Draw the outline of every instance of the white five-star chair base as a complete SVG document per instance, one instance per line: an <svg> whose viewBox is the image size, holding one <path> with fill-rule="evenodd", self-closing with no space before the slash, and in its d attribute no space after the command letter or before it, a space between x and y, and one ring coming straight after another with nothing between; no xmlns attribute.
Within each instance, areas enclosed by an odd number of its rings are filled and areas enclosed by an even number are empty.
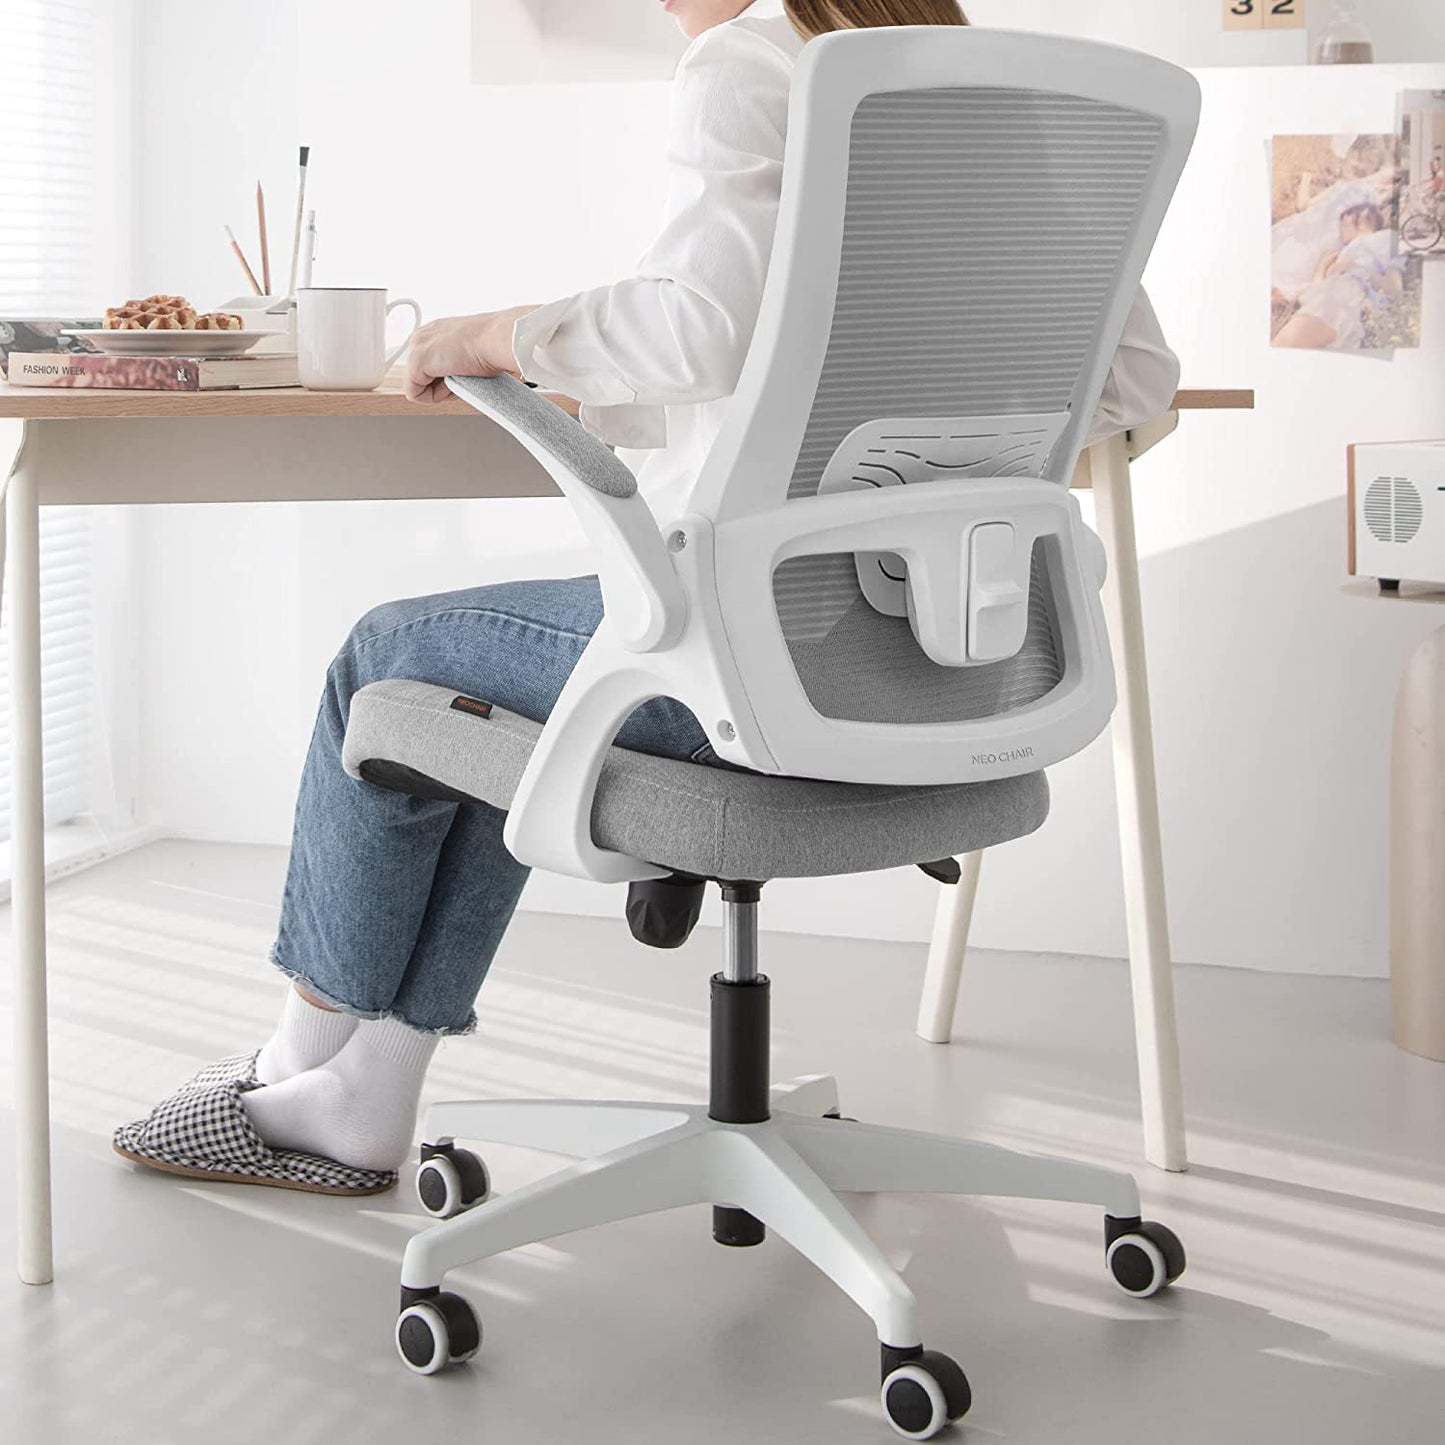
<svg viewBox="0 0 1445 1445"><path fill-rule="evenodd" d="M1106 1265L1121 1288L1141 1298L1166 1287L1184 1268L1183 1248L1163 1226L1141 1220L1137 1185L1128 1174L970 1141L840 1119L836 1080L817 1075L770 1088L766 1085L769 982L756 972L756 887L730 884L724 891L729 918L727 967L713 981L712 1099L708 1106L576 1101L465 1101L436 1104L429 1112L418 1189L424 1207L444 1220L414 1237L405 1251L396 1345L409 1368L426 1375L470 1358L480 1346L481 1326L464 1298L441 1290L447 1271L523 1245L662 1210L697 1204L714 1205L714 1236L722 1245L756 1245L770 1227L827 1275L873 1319L880 1340L883 1406L896 1431L908 1438L927 1439L967 1411L972 1397L964 1371L947 1356L924 1349L916 1296L840 1200L839 1193L910 1192L1048 1199L1095 1205L1105 1210ZM459 1138L535 1148L579 1161L512 1194L493 1197L485 1166L453 1141Z"/></svg>

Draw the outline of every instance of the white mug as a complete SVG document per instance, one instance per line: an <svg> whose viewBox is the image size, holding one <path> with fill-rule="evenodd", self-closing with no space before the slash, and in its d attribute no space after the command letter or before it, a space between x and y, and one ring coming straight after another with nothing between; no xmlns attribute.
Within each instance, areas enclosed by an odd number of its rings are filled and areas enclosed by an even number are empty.
<svg viewBox="0 0 1445 1445"><path fill-rule="evenodd" d="M405 350L421 323L421 310L414 300L404 297L388 303L385 288L301 288L297 294L297 345L301 385L320 390L373 390L381 384L389 368ZM405 339L389 353L386 348L386 322L391 311L398 307L409 307L415 319Z"/></svg>

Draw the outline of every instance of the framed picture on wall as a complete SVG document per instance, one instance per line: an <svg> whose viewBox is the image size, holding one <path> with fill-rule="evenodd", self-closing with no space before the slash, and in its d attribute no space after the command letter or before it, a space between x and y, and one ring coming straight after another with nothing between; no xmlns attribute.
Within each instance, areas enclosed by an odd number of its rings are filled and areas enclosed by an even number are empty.
<svg viewBox="0 0 1445 1445"><path fill-rule="evenodd" d="M1381 354L1420 345L1422 298L1422 262L1402 248L1398 229L1401 197L1400 142L1394 134L1350 134L1329 136L1276 136L1272 142L1271 339L1275 347Z"/></svg>
<svg viewBox="0 0 1445 1445"><path fill-rule="evenodd" d="M1400 239L1403 249L1422 256L1445 256L1445 91L1410 91L1401 96L1401 163L1404 173L1401 195Z"/></svg>

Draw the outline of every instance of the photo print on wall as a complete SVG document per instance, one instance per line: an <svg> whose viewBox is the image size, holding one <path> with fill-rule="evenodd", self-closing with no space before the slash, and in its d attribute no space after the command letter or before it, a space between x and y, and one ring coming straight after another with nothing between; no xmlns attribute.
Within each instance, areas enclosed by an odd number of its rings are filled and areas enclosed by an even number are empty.
<svg viewBox="0 0 1445 1445"><path fill-rule="evenodd" d="M1404 172L1400 212L1400 239L1405 251L1424 256L1445 256L1445 91L1411 91L1401 94L1401 165Z"/></svg>
<svg viewBox="0 0 1445 1445"><path fill-rule="evenodd" d="M1271 338L1275 347L1331 350L1363 354L1384 354L1421 345L1422 261L1401 247L1399 225L1402 179L1399 137L1390 133L1325 136L1278 136L1272 141Z"/></svg>

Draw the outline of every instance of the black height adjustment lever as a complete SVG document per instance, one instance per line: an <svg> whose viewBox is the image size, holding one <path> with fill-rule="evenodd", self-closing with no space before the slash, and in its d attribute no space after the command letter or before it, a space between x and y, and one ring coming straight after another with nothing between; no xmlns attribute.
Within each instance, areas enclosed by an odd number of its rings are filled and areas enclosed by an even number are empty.
<svg viewBox="0 0 1445 1445"><path fill-rule="evenodd" d="M939 861L922 863L917 865L921 871L939 883L947 885L956 885L960 882L962 874L961 866L956 859L950 857Z"/></svg>
<svg viewBox="0 0 1445 1445"><path fill-rule="evenodd" d="M632 882L629 887L625 914L632 934L641 943L660 949L676 949L687 941L700 918L706 884L705 880L686 874L673 874L665 878Z"/></svg>

